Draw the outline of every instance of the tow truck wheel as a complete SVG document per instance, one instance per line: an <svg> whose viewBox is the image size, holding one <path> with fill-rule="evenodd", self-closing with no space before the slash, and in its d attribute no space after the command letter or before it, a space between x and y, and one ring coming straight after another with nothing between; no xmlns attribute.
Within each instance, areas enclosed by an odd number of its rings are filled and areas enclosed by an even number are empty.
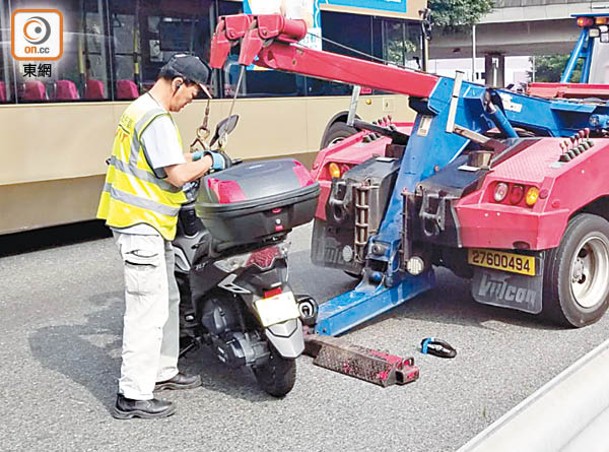
<svg viewBox="0 0 609 452"><path fill-rule="evenodd" d="M321 144L320 149L323 149L329 146L337 143L348 137L357 133L356 129L347 125L346 123L340 122L336 122L330 126L323 138Z"/></svg>
<svg viewBox="0 0 609 452"><path fill-rule="evenodd" d="M600 216L589 214L579 214L570 221L559 246L549 252L545 261L544 278L543 314L551 320L570 327L582 327L596 322L603 316L609 305L609 248L609 222Z"/></svg>

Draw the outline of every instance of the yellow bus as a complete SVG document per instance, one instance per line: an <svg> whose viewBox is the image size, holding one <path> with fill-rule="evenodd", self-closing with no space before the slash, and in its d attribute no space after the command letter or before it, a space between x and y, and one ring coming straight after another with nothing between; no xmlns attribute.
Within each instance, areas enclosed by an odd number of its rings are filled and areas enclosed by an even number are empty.
<svg viewBox="0 0 609 452"><path fill-rule="evenodd" d="M207 58L210 39L219 16L244 12L243 1L227 0L13 0L0 2L0 107L1 162L0 167L0 235L93 219L117 122L126 104L152 86L159 69L173 54L188 52ZM247 70L233 110L241 116L238 128L231 136L229 151L234 157L245 159L293 156L310 165L330 125L345 121L351 87L279 72ZM358 56L367 55L399 65L420 68L422 51L420 12L426 5L426 0L314 0L316 14L320 14L324 50ZM63 21L63 54L55 61L22 61L13 56L12 42L18 33L44 34L43 25L30 21L24 26L11 28L11 20L18 14L31 14L34 19L47 9L59 10ZM357 115L368 120L390 115L397 120L410 120L415 116L408 108L406 98L385 93L370 92L360 98ZM228 114L232 106L238 68L230 61L223 71L215 71L212 87L215 99L211 103L210 125ZM191 141L203 118L206 105L204 99L196 101L176 117L186 145Z"/></svg>

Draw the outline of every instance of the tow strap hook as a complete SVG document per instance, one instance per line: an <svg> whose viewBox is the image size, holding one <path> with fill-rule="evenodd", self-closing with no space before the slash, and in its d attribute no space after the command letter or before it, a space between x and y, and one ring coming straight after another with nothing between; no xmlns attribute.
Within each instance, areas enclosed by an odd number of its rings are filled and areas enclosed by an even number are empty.
<svg viewBox="0 0 609 452"><path fill-rule="evenodd" d="M437 338L429 337L422 340L421 345L421 353L425 354L429 354L440 357L445 358L454 358L457 354L456 349L446 342Z"/></svg>

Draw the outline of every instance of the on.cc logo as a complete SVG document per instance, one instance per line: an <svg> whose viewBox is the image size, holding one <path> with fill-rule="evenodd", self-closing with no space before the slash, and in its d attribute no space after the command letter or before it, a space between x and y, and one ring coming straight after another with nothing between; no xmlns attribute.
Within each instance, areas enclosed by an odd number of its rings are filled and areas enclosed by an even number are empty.
<svg viewBox="0 0 609 452"><path fill-rule="evenodd" d="M57 60L63 55L63 14L57 9L20 9L13 12L11 23L11 48L13 57L17 60L24 61Z"/></svg>
<svg viewBox="0 0 609 452"><path fill-rule="evenodd" d="M51 26L47 20L40 16L33 16L25 22L23 29L23 33L25 38L30 44L39 45L43 44L49 39L51 32Z"/></svg>

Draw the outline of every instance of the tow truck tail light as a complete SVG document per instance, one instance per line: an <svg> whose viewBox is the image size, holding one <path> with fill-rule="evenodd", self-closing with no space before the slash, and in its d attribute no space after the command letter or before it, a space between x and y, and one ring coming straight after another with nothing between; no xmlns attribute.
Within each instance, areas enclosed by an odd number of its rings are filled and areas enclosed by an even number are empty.
<svg viewBox="0 0 609 452"><path fill-rule="evenodd" d="M536 203L540 194L540 190L534 186L527 186L523 184L519 184L503 182L498 182L491 188L492 192L492 201L498 203L507 204L515 206L523 206L533 207Z"/></svg>
<svg viewBox="0 0 609 452"><path fill-rule="evenodd" d="M496 185L493 198L498 203L503 201L506 197L508 193L508 185L505 183L501 182Z"/></svg>
<svg viewBox="0 0 609 452"><path fill-rule="evenodd" d="M339 166L335 163L333 162L328 165L328 170L331 177L332 178L337 178L337 179L341 177L341 172Z"/></svg>
<svg viewBox="0 0 609 452"><path fill-rule="evenodd" d="M595 20L596 25L604 25L609 24L609 17L597 17Z"/></svg>
<svg viewBox="0 0 609 452"><path fill-rule="evenodd" d="M582 28L589 27L593 26L595 22L595 19L591 17L579 17L577 20L577 25Z"/></svg>
<svg viewBox="0 0 609 452"><path fill-rule="evenodd" d="M514 184L511 189L509 199L510 203L514 205L519 204L522 200L524 196L525 190L524 191L524 186L518 184Z"/></svg>
<svg viewBox="0 0 609 452"><path fill-rule="evenodd" d="M537 201L539 197L539 189L536 187L530 187L527 191L526 197L525 199L525 203L530 207L534 206Z"/></svg>
<svg viewBox="0 0 609 452"><path fill-rule="evenodd" d="M331 162L327 167L329 178L335 178L337 179L342 177L345 173L351 169L349 165L348 164Z"/></svg>

